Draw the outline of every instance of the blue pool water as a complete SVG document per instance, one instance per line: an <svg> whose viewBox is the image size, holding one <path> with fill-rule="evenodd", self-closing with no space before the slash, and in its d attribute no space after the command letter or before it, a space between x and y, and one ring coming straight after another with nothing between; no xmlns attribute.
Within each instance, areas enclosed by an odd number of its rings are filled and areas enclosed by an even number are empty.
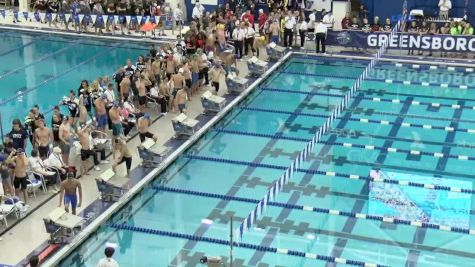
<svg viewBox="0 0 475 267"><path fill-rule="evenodd" d="M125 64L126 59L130 58L135 62L138 55L147 53L148 49L147 44L142 44L131 42L117 42L106 40L64 37L53 35L15 32L0 30L1 39L0 46L0 95L0 107L4 133L8 132L11 128L11 122L15 117L23 121L29 109L38 104L42 112L46 112L59 103L63 96L68 94L72 88L76 93L80 83L84 79L91 81L98 77L113 74L117 68ZM50 121L50 116L46 116L48 125ZM67 113L66 109L62 110Z"/></svg>
<svg viewBox="0 0 475 267"><path fill-rule="evenodd" d="M368 176L371 170L381 170L401 179L412 177L422 183L436 183L469 189L473 188L473 168L475 137L468 129L475 129L475 92L472 87L460 90L459 86L474 78L474 74L445 68L429 69L426 65L414 70L410 66L398 67L392 63L384 62L379 64L353 100L293 178L274 201L288 206L271 205L255 224L255 228L244 235L243 244L286 249L390 266L475 266L475 252L473 235L315 212L292 208L299 205L357 213L369 213L382 216L404 214L404 206L397 207L397 213L375 200L373 188L368 181L348 179L349 175ZM67 258L61 266L94 266L101 257L106 242L117 243L119 247L115 256L122 266L196 266L201 255L220 256L227 262L228 246L219 242L229 240L230 217L240 223L301 150L366 66L368 61L292 56L220 122L156 179L154 186L145 189ZM450 224L441 210L455 207L465 210L460 219L466 227L475 228L473 194L449 193L430 189L401 186L399 197L390 196L395 201L414 203L428 215L431 222ZM245 245L234 249L234 266L327 266L325 261L264 251ZM159 181L164 178L170 181L161 188ZM448 88L432 85L437 83L448 83ZM458 205L445 203L458 198ZM315 170L334 173L328 176ZM428 206L428 196L435 200ZM442 153L442 158L433 154Z"/></svg>

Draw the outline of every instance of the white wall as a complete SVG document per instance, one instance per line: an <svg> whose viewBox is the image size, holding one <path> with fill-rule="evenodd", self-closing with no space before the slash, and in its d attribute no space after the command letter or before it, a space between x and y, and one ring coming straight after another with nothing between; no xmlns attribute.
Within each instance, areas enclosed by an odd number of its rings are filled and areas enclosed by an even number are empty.
<svg viewBox="0 0 475 267"><path fill-rule="evenodd" d="M341 30L341 22L345 16L347 12L349 12L351 8L351 4L349 0L347 2L343 2L337 1L333 2L333 13L335 20L334 26L333 29L336 30Z"/></svg>

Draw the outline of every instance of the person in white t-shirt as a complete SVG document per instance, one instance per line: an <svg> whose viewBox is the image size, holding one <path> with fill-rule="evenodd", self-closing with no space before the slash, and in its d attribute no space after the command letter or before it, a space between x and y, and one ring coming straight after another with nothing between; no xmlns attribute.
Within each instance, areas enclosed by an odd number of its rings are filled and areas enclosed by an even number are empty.
<svg viewBox="0 0 475 267"><path fill-rule="evenodd" d="M438 5L440 10L439 13L439 18L442 19L448 19L450 10L452 9L452 5L451 0L439 0L439 4Z"/></svg>
<svg viewBox="0 0 475 267"><path fill-rule="evenodd" d="M309 14L308 19L309 19L308 22L308 31L309 33L313 33L315 28L316 16L315 17L316 10L313 10L312 13Z"/></svg>
<svg viewBox="0 0 475 267"><path fill-rule="evenodd" d="M328 29L333 29L333 24L334 26L335 19L331 11L329 11L323 16L322 23L326 25Z"/></svg>
<svg viewBox="0 0 475 267"><path fill-rule="evenodd" d="M303 49L304 49L305 44L306 36L308 29L308 23L309 19L305 19L301 18L302 21L301 22L299 27L300 43L300 48Z"/></svg>
<svg viewBox="0 0 475 267"><path fill-rule="evenodd" d="M233 31L232 36L233 41L234 39L235 51L235 52L239 59L240 59L243 57L243 53L244 41L245 37L244 24L240 24L240 22L238 21L236 21L236 27Z"/></svg>
<svg viewBox="0 0 475 267"><path fill-rule="evenodd" d="M290 10L287 15L284 19L285 23L284 24L284 46L287 47L291 48L292 47L293 39L293 30L296 24L296 22L295 18L291 12Z"/></svg>
<svg viewBox="0 0 475 267"><path fill-rule="evenodd" d="M115 251L116 250L112 247L106 247L104 253L106 257L101 259L98 263L97 266L98 267L119 267L119 265L112 257Z"/></svg>
<svg viewBox="0 0 475 267"><path fill-rule="evenodd" d="M205 9L204 8L201 4L201 3L197 1L194 8L193 7L192 15L193 21L194 19L197 24L197 29L200 30L202 18L204 14Z"/></svg>
<svg viewBox="0 0 475 267"><path fill-rule="evenodd" d="M245 50L244 55L247 56L249 51L249 47L252 52L252 56L254 56L255 50L253 46L254 43L255 31L251 25L250 26L249 22L245 22L244 25L244 34L245 32L244 46Z"/></svg>
<svg viewBox="0 0 475 267"><path fill-rule="evenodd" d="M318 22L317 23L315 29L315 35L316 49L316 53L320 53L320 44L322 48L322 53L325 53L325 43L327 32L327 26L320 21Z"/></svg>
<svg viewBox="0 0 475 267"><path fill-rule="evenodd" d="M176 26L179 26L183 21L183 10L182 12L180 4L179 2L174 10L173 16L175 20L176 24Z"/></svg>

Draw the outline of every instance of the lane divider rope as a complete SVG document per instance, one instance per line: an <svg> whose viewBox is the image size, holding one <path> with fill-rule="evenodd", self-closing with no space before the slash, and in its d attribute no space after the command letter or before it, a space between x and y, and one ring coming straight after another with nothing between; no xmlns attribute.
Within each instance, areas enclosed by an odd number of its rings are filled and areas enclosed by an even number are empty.
<svg viewBox="0 0 475 267"><path fill-rule="evenodd" d="M367 78L364 80L380 82L384 82L389 84L393 84L416 85L427 87L431 86L432 87L450 88L467 89L472 89L465 85L456 85L442 84L425 82L411 81L402 81L389 79ZM322 74L294 71L279 71L279 73L294 75L309 76L328 78L345 79L355 80L357 77L346 76L342 75Z"/></svg>
<svg viewBox="0 0 475 267"><path fill-rule="evenodd" d="M407 103L413 105L425 105L429 107L439 108L441 107L445 107L453 109L464 109L475 110L475 106L462 106L458 104L451 104L432 102L426 102L414 100L410 101L405 100L388 98L372 97L362 97L362 99L371 101L376 102L383 102L397 104L403 104ZM285 89L268 87L260 87L260 90L267 91L280 92L297 94L312 95L324 96L333 97L343 97L346 95L342 94L322 93L315 92L301 91Z"/></svg>
<svg viewBox="0 0 475 267"><path fill-rule="evenodd" d="M376 179L368 175L349 174L337 172L323 171L311 169L304 169L300 168L295 171L309 174L316 175L320 175L333 177L344 178L354 180L360 180L380 183L384 183L421 188L462 193L471 194L475 194L475 189L471 189L439 185L431 184L426 184L418 182L406 181L393 179L383 178ZM257 163L245 161L233 160L226 159L201 156L186 154L185 157L190 159L215 162L220 163L239 165L245 166L249 166L257 168L265 168L279 170L285 170L287 167L277 165L269 164Z"/></svg>
<svg viewBox="0 0 475 267"><path fill-rule="evenodd" d="M457 233L475 235L475 230L466 228L454 227L419 221L414 221L401 219L394 217L389 217L373 214L357 213L331 209L286 203L271 201L267 205L289 209L307 211L323 214L333 215L373 221L385 222L390 224L415 226L416 227L453 232ZM158 191L162 191L196 196L220 199L230 201L235 201L255 204L259 203L259 199L246 198L220 194L196 191L176 188L163 186L153 186L152 188Z"/></svg>
<svg viewBox="0 0 475 267"><path fill-rule="evenodd" d="M350 148L359 148L367 150L378 150L383 152L394 153L399 153L411 155L422 156L429 156L437 158L448 158L466 161L475 161L475 156L459 155L449 154L441 152L429 152L425 151L404 149L392 147L386 147L370 145L365 145L352 143L342 142L330 142L321 140L316 143L327 145L343 147ZM266 138L274 139L295 141L302 142L310 142L312 139L295 137L285 136L281 134L271 135L273 134L267 134L247 132L234 130L227 130L222 128L218 128L213 131L223 133Z"/></svg>
<svg viewBox="0 0 475 267"><path fill-rule="evenodd" d="M360 261L336 257L304 252L282 248L270 247L246 243L233 242L233 246L238 246L242 248L250 249L258 251L280 254L323 261L330 262L334 262L356 266L375 267L387 267L383 265ZM108 227L120 230L124 230L153 235L184 239L228 246L230 245L230 241L222 239L193 235L153 229L140 227L125 224L112 223L105 225Z"/></svg>
<svg viewBox="0 0 475 267"><path fill-rule="evenodd" d="M443 126L439 126L427 124L421 124L402 122L395 122L384 120L379 120L364 118L357 118L351 117L347 120L351 121L363 123L368 124L393 125L398 125L402 127L409 128L419 128L429 130L440 130L448 132L465 132L471 134L475 134L475 128L473 129L455 127ZM241 107L241 109L244 109L257 111L277 113L286 114L299 115L313 117L323 118L327 118L327 116L321 114L317 114L301 112L292 112L284 111L269 109L256 108L248 107Z"/></svg>

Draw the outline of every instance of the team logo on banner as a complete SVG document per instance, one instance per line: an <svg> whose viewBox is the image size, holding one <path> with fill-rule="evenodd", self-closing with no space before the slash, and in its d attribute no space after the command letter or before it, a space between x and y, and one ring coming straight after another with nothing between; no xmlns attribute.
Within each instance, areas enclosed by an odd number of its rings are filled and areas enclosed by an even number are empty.
<svg viewBox="0 0 475 267"><path fill-rule="evenodd" d="M4 19L5 17L5 10L0 10L0 14Z"/></svg>
<svg viewBox="0 0 475 267"><path fill-rule="evenodd" d="M352 39L350 35L345 31L338 33L337 37L336 38L337 42L341 45L346 45L350 43Z"/></svg>

